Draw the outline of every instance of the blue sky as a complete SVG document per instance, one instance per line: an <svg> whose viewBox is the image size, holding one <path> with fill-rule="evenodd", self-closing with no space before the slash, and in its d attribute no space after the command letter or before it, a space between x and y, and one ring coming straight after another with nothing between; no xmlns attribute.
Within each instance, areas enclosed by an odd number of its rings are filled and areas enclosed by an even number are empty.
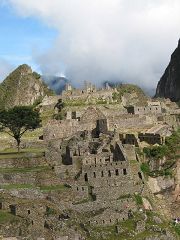
<svg viewBox="0 0 180 240"><path fill-rule="evenodd" d="M35 62L33 62L32 56L34 51L44 52L45 51L52 46L53 42L57 35L56 29L49 28L37 19L29 17L23 18L17 15L13 10L13 9L8 6L4 6L0 5L0 59L4 60L10 64L15 67L22 63L26 63L32 65L35 69L39 69Z"/></svg>

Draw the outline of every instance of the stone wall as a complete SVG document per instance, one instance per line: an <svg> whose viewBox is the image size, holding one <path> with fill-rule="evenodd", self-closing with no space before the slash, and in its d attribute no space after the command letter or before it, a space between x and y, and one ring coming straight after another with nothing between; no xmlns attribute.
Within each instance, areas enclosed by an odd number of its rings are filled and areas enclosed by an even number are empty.
<svg viewBox="0 0 180 240"><path fill-rule="evenodd" d="M48 124L46 128L44 130L44 138L46 141L49 140L53 139L64 138L74 135L79 131L85 131L83 130L89 131L93 131L91 130L96 129L97 123L98 120L103 119L105 120L105 117L103 113L97 109L93 108L94 107L89 107L84 113L81 118L79 122L78 119L68 119L59 121L55 120L51 120ZM105 125L102 124L102 121L100 127L103 126L103 129L105 129ZM107 121L106 124L107 126Z"/></svg>
<svg viewBox="0 0 180 240"><path fill-rule="evenodd" d="M71 205L71 209L80 213L90 213L95 212L93 213L99 212L100 209L102 212L106 209L112 208L111 209L114 211L123 211L129 209L135 211L137 208L136 204L132 198L124 198L120 199L107 201L90 201L85 203L73 205Z"/></svg>
<svg viewBox="0 0 180 240"><path fill-rule="evenodd" d="M55 120L51 120L48 124L46 128L44 130L43 136L46 141L48 140L62 138L67 137L74 134L79 130L77 129L81 130L80 126L77 120L65 120L59 121Z"/></svg>
<svg viewBox="0 0 180 240"><path fill-rule="evenodd" d="M123 146L124 150L126 154L128 161L132 160L136 160L136 157L135 146L134 146L130 144L126 144L124 145Z"/></svg>
<svg viewBox="0 0 180 240"><path fill-rule="evenodd" d="M117 200L118 199L122 196L133 194L140 191L140 187L133 182L132 180L127 178L127 179L116 181L114 178L114 181L109 181L106 186L105 183L100 187L94 187L93 190L93 194L96 195L96 200L101 201Z"/></svg>
<svg viewBox="0 0 180 240"><path fill-rule="evenodd" d="M0 181L1 185L8 184L33 184L31 185L35 184L36 179L36 175L38 174L34 173L28 173L30 172L24 173L20 173L20 172L18 173L9 172L5 173L0 173Z"/></svg>
<svg viewBox="0 0 180 240"><path fill-rule="evenodd" d="M10 158L0 159L0 168L29 168L33 167L46 166L48 165L46 160L44 156L42 157L36 157L36 154L34 154L34 158L32 153L32 157L28 157L14 158Z"/></svg>
<svg viewBox="0 0 180 240"><path fill-rule="evenodd" d="M160 114L162 113L162 109L160 105L149 105L147 106L132 106L127 108L128 112L128 113L141 115L152 114Z"/></svg>
<svg viewBox="0 0 180 240"><path fill-rule="evenodd" d="M129 114L125 114L118 117L116 117L112 116L108 118L109 128L110 129L112 130L117 128L136 129L141 128L146 128L154 123L154 119L152 118L147 118L146 116L142 116Z"/></svg>
<svg viewBox="0 0 180 240"><path fill-rule="evenodd" d="M108 180L110 178L124 178L128 176L129 176L130 172L128 171L129 169L129 165L127 161L120 161L118 162L113 162L100 165L87 165L83 166L82 173L85 177L86 174L89 183L90 181L95 182L97 178L99 183L99 178L104 180ZM85 179L86 181L86 176Z"/></svg>
<svg viewBox="0 0 180 240"><path fill-rule="evenodd" d="M128 211L118 212L113 211L108 209L109 210L106 210L101 214L90 219L89 223L95 226L101 226L105 225L103 226L109 226L107 225L111 226L117 224L119 223L117 222L123 221L128 219Z"/></svg>
<svg viewBox="0 0 180 240"><path fill-rule="evenodd" d="M180 119L178 119L178 115L174 114L163 114L160 116L158 116L158 121L164 123L162 124L167 124L175 129L177 129L180 125Z"/></svg>
<svg viewBox="0 0 180 240"><path fill-rule="evenodd" d="M111 154L108 152L101 152L103 153L99 153L95 155L93 154L89 154L91 155L86 156L86 158L83 158L83 166L96 166L97 164L101 164L105 165L108 162L112 162L113 160L113 154Z"/></svg>
<svg viewBox="0 0 180 240"><path fill-rule="evenodd" d="M79 185L75 184L74 186L73 184L72 190L76 198L83 199L88 199L89 197L89 189L87 185Z"/></svg>
<svg viewBox="0 0 180 240"><path fill-rule="evenodd" d="M23 184L33 185L34 187L36 186L45 185L49 186L50 185L57 185L62 183L61 179L54 174L56 173L50 170L44 169L43 168L36 171L36 169L35 167L32 171L28 171L28 169L23 171L21 169L18 173L18 171L11 171L13 172L7 171L3 173L0 173L0 184L2 187L3 189L3 185L16 184L22 185Z"/></svg>
<svg viewBox="0 0 180 240"><path fill-rule="evenodd" d="M141 142L145 141L146 142L149 144L153 144L151 145L158 144L163 144L165 140L164 139L160 134L146 133L140 133L139 132L138 137L140 141Z"/></svg>
<svg viewBox="0 0 180 240"><path fill-rule="evenodd" d="M62 99L64 100L68 99L73 100L78 100L78 99L87 101L88 102L93 100L93 99L97 100L99 99L113 101L112 96L113 98L113 93L117 91L116 89L101 89L96 91L96 89L92 88L90 89L73 89L70 91L63 91L62 94Z"/></svg>
<svg viewBox="0 0 180 240"><path fill-rule="evenodd" d="M14 205L10 205L12 206L12 210L14 210L14 215L16 215L24 218L28 218L30 221L30 226L28 227L41 228L43 231L44 227L44 215L46 212L46 206L43 204L39 204L37 203L32 205L29 203L24 203L26 204L20 203L22 204ZM10 208L11 210L11 207Z"/></svg>
<svg viewBox="0 0 180 240"><path fill-rule="evenodd" d="M137 135L133 134L120 134L120 140L121 140L123 144L127 144L136 146L137 148L138 144L138 139Z"/></svg>
<svg viewBox="0 0 180 240"><path fill-rule="evenodd" d="M58 101L61 97L62 96L45 96L42 101L40 105L41 106L44 108L46 106L50 106L51 108L55 106Z"/></svg>

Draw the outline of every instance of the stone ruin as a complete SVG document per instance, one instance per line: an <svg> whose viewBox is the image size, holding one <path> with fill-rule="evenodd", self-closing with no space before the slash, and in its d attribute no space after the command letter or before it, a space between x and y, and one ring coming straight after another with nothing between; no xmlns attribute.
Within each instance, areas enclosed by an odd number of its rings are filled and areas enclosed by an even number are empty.
<svg viewBox="0 0 180 240"><path fill-rule="evenodd" d="M0 179L3 184L12 183L20 183L36 185L40 186L44 184L50 186L61 184L66 187L66 191L58 192L43 193L38 186L35 190L24 191L3 191L1 195L4 196L0 201L0 209L9 211L15 216L19 218L24 219L22 224L27 224L25 232L23 229L17 231L17 235L28 235L30 231L33 240L38 239L45 239L53 234L53 240L81 240L85 239L82 233L77 231L77 227L73 226L72 222L78 223L84 229L88 226L116 226L120 222L125 221L130 218L138 208L135 199L135 195L141 195L149 197L149 193L145 188L145 180L140 168L139 158L134 148L141 146L144 142L151 145L158 144L164 144L166 137L171 135L173 129L177 127L179 123L177 119L176 111L169 115L160 102L151 101L145 106L133 106L123 107L118 105L113 107L91 106L86 106L82 108L68 108L65 119L61 120L50 120L44 130L43 139L47 148L45 156L41 156L41 159L32 159L27 161L28 166L36 166L49 167L49 173L28 173L8 174L0 175ZM62 104L65 99L87 99L87 97L107 99L111 100L116 89L111 89L107 84L105 89L97 90L94 86L87 84L84 90L74 89L68 84L62 96L46 98L42 104L43 107L56 108L57 104ZM13 167L13 164L20 168L23 163L19 160L8 159L8 161L1 161L1 167ZM144 198L148 206L152 207L147 198ZM176 196L179 197L179 191L177 190ZM69 225L66 222L72 221Z"/></svg>
<svg viewBox="0 0 180 240"><path fill-rule="evenodd" d="M106 211L94 218L88 220L89 224L110 225L116 223L114 222L127 219L129 211L136 211L136 206L134 200L128 197L141 191L143 187L143 176L140 170L139 164L136 158L135 148L127 145L124 148L117 133L108 131L107 122L100 119L96 121L96 128L89 131L85 130L76 132L76 135L60 139L53 139L49 140L49 147L45 157L53 167L56 173L63 181L67 179L73 181L72 189L76 196L76 201L83 201L84 198L84 204L76 204L76 202L71 207L74 211L78 211L79 213L93 211L98 211L102 208L107 209L110 214L107 214ZM121 196L127 196L127 198L121 199ZM119 214L115 212L119 210ZM131 164L133 161L133 167Z"/></svg>

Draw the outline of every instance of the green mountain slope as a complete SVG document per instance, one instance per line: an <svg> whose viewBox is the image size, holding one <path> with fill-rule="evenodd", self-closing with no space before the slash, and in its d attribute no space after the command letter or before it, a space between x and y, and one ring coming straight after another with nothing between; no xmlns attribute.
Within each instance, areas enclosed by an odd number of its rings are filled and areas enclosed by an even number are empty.
<svg viewBox="0 0 180 240"><path fill-rule="evenodd" d="M32 71L31 67L25 64L21 65L11 73L10 74L3 82L0 86L0 108L7 108L12 107L16 105L28 105L33 104L33 103L46 95L54 95L53 91L48 88L46 84L42 81L41 76L35 72Z"/></svg>

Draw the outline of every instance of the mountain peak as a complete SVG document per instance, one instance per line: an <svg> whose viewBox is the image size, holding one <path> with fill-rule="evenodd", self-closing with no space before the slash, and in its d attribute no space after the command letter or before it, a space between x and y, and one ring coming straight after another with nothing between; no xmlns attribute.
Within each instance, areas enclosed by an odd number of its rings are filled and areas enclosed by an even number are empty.
<svg viewBox="0 0 180 240"><path fill-rule="evenodd" d="M178 42L178 46L175 50L171 56L171 58L170 62L163 75L158 83L155 97L160 97L169 98L173 101L179 101L180 99L180 38Z"/></svg>
<svg viewBox="0 0 180 240"><path fill-rule="evenodd" d="M18 71L22 72L26 74L31 74L32 73L32 69L29 65L25 64L23 64L19 66L13 71Z"/></svg>
<svg viewBox="0 0 180 240"><path fill-rule="evenodd" d="M49 89L47 85L42 81L41 76L37 73L32 71L31 67L26 64L23 64L18 67L11 73L9 75L0 85L0 108L8 108L12 107L16 105L30 105L34 103L35 101L40 99L47 95L53 95L53 91Z"/></svg>

